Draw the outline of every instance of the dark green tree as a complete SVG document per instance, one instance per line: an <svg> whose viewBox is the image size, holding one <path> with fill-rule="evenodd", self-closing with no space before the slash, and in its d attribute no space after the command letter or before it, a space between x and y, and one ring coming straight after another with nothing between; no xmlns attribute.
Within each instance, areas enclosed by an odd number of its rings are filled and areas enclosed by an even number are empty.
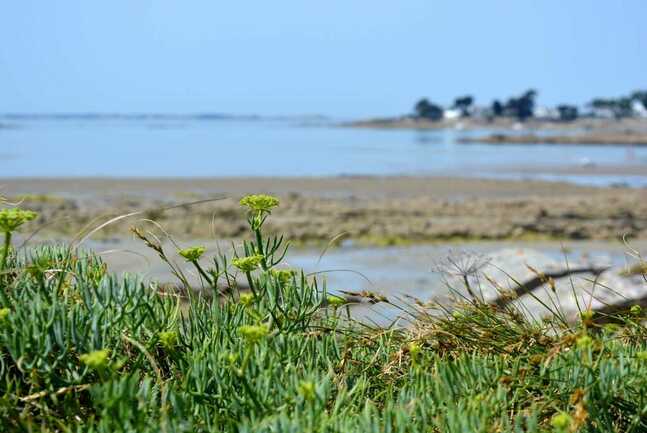
<svg viewBox="0 0 647 433"><path fill-rule="evenodd" d="M531 88L519 97L515 98L510 98L507 102L505 108L505 113L511 116L518 118L519 120L523 121L533 116L535 104L535 99L538 93Z"/></svg>
<svg viewBox="0 0 647 433"><path fill-rule="evenodd" d="M573 121L577 119L579 114L578 109L576 106L565 104L560 104L557 108L559 115L561 121Z"/></svg>
<svg viewBox="0 0 647 433"><path fill-rule="evenodd" d="M462 117L470 117L470 109L474 102L474 98L470 95L464 95L466 96L459 97L455 99L453 107L461 111Z"/></svg>
<svg viewBox="0 0 647 433"><path fill-rule="evenodd" d="M638 92L634 92L631 97L609 98L597 98L592 100L590 104L593 108L610 110L616 118L630 117L633 114L632 107L633 96Z"/></svg>
<svg viewBox="0 0 647 433"><path fill-rule="evenodd" d="M443 118L443 111L442 107L431 102L428 99L424 98L417 102L414 108L416 117L424 119L428 119L433 121L437 121Z"/></svg>
<svg viewBox="0 0 647 433"><path fill-rule="evenodd" d="M504 107L502 103L498 100L494 100L491 107L492 115L496 117L502 116L504 113Z"/></svg>
<svg viewBox="0 0 647 433"><path fill-rule="evenodd" d="M647 90L638 90L633 92L632 91L631 98L633 100L639 101L646 109L647 107Z"/></svg>

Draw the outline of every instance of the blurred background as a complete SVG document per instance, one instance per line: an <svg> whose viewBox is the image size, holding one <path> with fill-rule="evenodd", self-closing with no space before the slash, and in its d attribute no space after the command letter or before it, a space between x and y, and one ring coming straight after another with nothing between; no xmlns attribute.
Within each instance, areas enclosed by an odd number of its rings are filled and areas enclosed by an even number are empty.
<svg viewBox="0 0 647 433"><path fill-rule="evenodd" d="M128 228L154 218L184 246L198 243L226 249L246 236L238 198L247 193L263 192L279 195L283 205L272 215L271 230L286 234L295 244L288 262L314 272L324 272L331 287L433 296L441 288L433 266L453 251L465 249L496 257L500 249L530 250L559 262L567 249L576 261L595 258L619 266L629 262L627 241L636 252L643 251L647 237L647 37L647 3L641 0L616 2L559 1L333 1L324 2L114 1L107 3L72 1L43 2L28 0L4 5L0 20L0 134L0 193L42 213L33 242L69 240L85 227L131 211L143 212L94 234L87 244L104 252L114 271L145 271L158 278L171 278L130 234ZM214 198L219 200L190 206L186 203Z"/></svg>

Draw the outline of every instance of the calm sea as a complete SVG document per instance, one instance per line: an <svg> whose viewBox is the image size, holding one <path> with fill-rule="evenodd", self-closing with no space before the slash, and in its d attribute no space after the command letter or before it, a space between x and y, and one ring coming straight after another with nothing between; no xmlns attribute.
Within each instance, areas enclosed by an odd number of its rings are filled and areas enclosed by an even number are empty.
<svg viewBox="0 0 647 433"><path fill-rule="evenodd" d="M269 176L408 175L494 176L508 178L544 178L594 184L622 183L637 186L647 185L647 177L618 173L602 176L577 176L550 171L561 167L647 164L647 148L543 145L513 145L499 146L457 143L456 138L468 134L488 133L492 131L434 131L374 130L331 127L322 122L306 122L301 119L274 120L179 116L175 117L152 117L148 116L114 117L79 116L61 117L6 117L0 117L0 177L33 176L59 177L66 176L156 177ZM516 167L533 167L528 173Z"/></svg>

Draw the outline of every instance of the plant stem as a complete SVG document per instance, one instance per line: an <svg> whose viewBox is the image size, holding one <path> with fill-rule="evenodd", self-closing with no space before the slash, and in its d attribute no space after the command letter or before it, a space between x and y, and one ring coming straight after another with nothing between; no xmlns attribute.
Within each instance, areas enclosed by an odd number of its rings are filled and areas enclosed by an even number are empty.
<svg viewBox="0 0 647 433"><path fill-rule="evenodd" d="M473 300L475 300L477 299L474 293L471 288L467 275L463 275L463 280L466 288Z"/></svg>
<svg viewBox="0 0 647 433"><path fill-rule="evenodd" d="M256 298L257 294L253 283L252 277L250 272L245 272L250 289Z"/></svg>
<svg viewBox="0 0 647 433"><path fill-rule="evenodd" d="M263 250L263 244L261 231L259 226L259 228L258 228L254 230L256 237L257 249L257 253L263 256L262 260L261 261L262 270L267 271L268 269L264 251Z"/></svg>
<svg viewBox="0 0 647 433"><path fill-rule="evenodd" d="M5 269L8 256L11 243L11 232L5 232L5 237L2 258L0 262L0 271L3 271Z"/></svg>
<svg viewBox="0 0 647 433"><path fill-rule="evenodd" d="M202 268L197 261L192 261L193 265L195 266L199 273L207 282L210 286L214 286L214 284L209 275L207 275L205 271Z"/></svg>

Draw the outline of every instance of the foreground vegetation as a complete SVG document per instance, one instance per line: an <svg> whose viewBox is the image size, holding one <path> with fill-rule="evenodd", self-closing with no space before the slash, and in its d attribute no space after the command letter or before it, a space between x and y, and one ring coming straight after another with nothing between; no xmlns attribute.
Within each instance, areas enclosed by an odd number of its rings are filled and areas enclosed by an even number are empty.
<svg viewBox="0 0 647 433"><path fill-rule="evenodd" d="M347 320L345 300L328 294L316 278L280 266L287 247L282 238L263 236L263 225L278 201L268 196L249 196L240 201L248 210L249 238L232 257L209 254L200 246L178 250L179 257L193 265L204 283L204 292L169 292L132 276L112 276L98 257L73 245L28 249L10 248L10 233L37 215L13 209L0 211L0 227L7 235L0 271L0 422L1 431L136 432L627 432L647 431L647 355L641 309L636 306L627 316L606 318L604 327L592 312L584 311L580 323L570 325L559 320L531 323L511 306L497 308L472 300L433 317L418 311L414 326L408 329L377 329ZM166 260L184 286L188 279L152 234L140 228L133 233ZM236 276L244 276L250 291L237 290Z"/></svg>

